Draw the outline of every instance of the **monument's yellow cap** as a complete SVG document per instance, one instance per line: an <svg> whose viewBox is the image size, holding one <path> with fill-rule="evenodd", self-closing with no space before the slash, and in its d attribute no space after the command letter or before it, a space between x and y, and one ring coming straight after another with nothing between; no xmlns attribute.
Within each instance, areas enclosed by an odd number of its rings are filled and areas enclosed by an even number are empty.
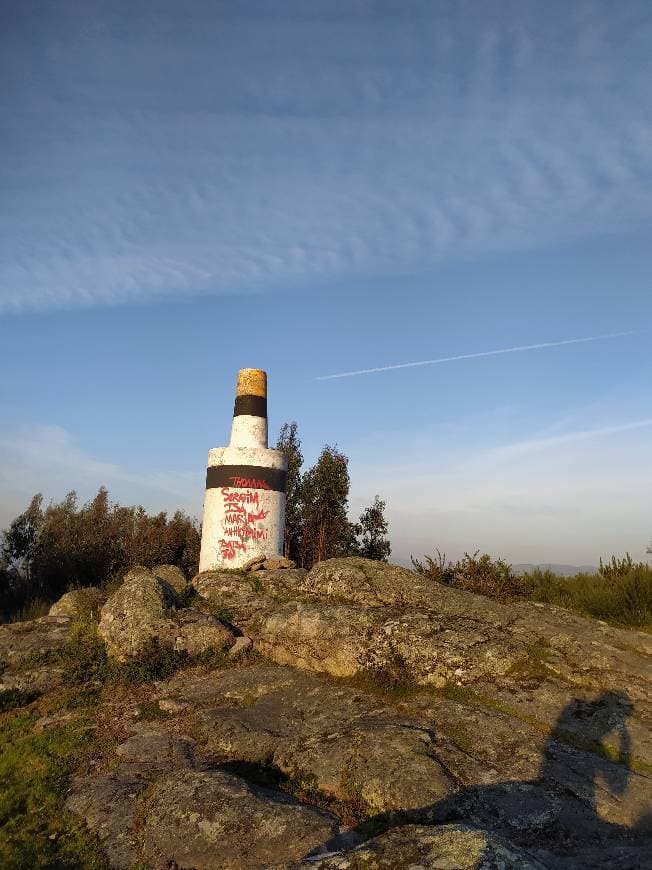
<svg viewBox="0 0 652 870"><path fill-rule="evenodd" d="M258 369L241 369L238 373L238 377L236 391L236 397L247 395L251 395L266 398L267 394L267 379L266 372Z"/></svg>

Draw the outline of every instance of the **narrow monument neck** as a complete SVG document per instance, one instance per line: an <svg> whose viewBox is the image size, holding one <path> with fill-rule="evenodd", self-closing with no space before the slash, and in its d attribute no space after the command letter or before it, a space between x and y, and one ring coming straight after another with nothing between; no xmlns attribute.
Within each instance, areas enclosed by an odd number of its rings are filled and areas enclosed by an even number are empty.
<svg viewBox="0 0 652 870"><path fill-rule="evenodd" d="M255 447L268 449L267 398L267 384L265 372L255 369L244 369L239 372L237 385L233 419L230 442L230 447Z"/></svg>
<svg viewBox="0 0 652 870"><path fill-rule="evenodd" d="M238 415L233 418L229 447L256 447L267 449L268 445L268 426L267 419L262 417L246 415Z"/></svg>

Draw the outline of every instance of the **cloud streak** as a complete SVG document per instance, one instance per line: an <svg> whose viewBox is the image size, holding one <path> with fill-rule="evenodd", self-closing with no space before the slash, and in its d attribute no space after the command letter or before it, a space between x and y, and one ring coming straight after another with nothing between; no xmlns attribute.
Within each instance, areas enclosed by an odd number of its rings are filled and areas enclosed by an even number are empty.
<svg viewBox="0 0 652 870"><path fill-rule="evenodd" d="M125 2L79 4L62 0L54 16L20 3L11 26L0 32L0 51L5 77L16 85L0 94L0 114L8 120L0 149L0 313L106 305L200 294L242 293L378 274L397 275L427 269L448 258L530 249L557 242L647 226L652 214L652 118L648 96L650 27L632 27L632 4L597 4L557 15L524 4L502 21L490 3L470 19L463 5L370 3L338 4L315 0L308 15L303 4L253 4L244 16L239 5L192 1L184 15L168 0L136 16Z"/></svg>
<svg viewBox="0 0 652 870"><path fill-rule="evenodd" d="M595 438L605 437L637 430L652 427L652 417L626 423L574 431L555 436L525 440L497 449L494 454L506 458L514 458L545 450Z"/></svg>
<svg viewBox="0 0 652 870"><path fill-rule="evenodd" d="M604 340L633 335L634 331L620 332L548 342L462 354L446 357L388 365L319 376L314 379L320 381L346 378L369 374L381 373L389 371L426 366L500 355L510 354Z"/></svg>

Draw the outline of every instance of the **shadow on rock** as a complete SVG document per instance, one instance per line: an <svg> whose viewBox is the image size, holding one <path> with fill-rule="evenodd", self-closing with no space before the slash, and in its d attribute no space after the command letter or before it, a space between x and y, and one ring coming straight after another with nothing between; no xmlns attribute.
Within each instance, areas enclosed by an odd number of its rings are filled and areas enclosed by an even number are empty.
<svg viewBox="0 0 652 870"><path fill-rule="evenodd" d="M389 831L407 823L436 826L461 822L515 844L543 866L549 868L609 868L613 870L645 870L652 867L652 810L643 807L633 826L606 821L600 814L601 807L617 805L636 776L631 767L631 743L627 722L635 708L625 692L605 692L592 701L574 699L562 711L545 743L539 775L535 780L511 781L465 788L432 805L411 811L378 815L357 826L354 832L363 839L362 850L375 842L382 852L382 841ZM488 853L478 859L477 867L493 867L492 858ZM604 741L608 735L617 735L617 749L609 749ZM335 852L337 844L333 841L326 846Z"/></svg>

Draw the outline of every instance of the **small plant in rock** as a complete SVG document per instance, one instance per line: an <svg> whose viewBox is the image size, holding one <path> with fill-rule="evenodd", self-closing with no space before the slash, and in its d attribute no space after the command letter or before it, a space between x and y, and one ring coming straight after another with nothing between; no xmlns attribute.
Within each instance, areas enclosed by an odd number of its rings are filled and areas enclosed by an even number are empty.
<svg viewBox="0 0 652 870"><path fill-rule="evenodd" d="M65 685L76 686L92 683L101 683L107 679L111 668L104 643L98 632L94 622L81 620L74 623L71 628L68 640L60 654L60 659L63 666L63 681Z"/></svg>
<svg viewBox="0 0 652 870"><path fill-rule="evenodd" d="M20 690L15 688L0 691L0 713L26 706L31 703L39 697L39 693Z"/></svg>
<svg viewBox="0 0 652 870"><path fill-rule="evenodd" d="M527 647L522 657L513 664L509 669L508 674L514 676L540 682L553 676L558 676L549 663L550 649L549 644L543 641L536 641Z"/></svg>
<svg viewBox="0 0 652 870"><path fill-rule="evenodd" d="M151 700L143 702L139 705L138 714L139 721L153 721L159 719L166 719L170 717L170 713L162 709L159 704L158 700Z"/></svg>
<svg viewBox="0 0 652 870"><path fill-rule="evenodd" d="M307 800L316 797L321 797L318 781L314 773L300 769L295 769L290 778L288 790L296 797L300 799Z"/></svg>
<svg viewBox="0 0 652 870"><path fill-rule="evenodd" d="M162 644L157 637L151 637L145 643L141 649L137 658L124 662L117 666L115 675L120 683L136 684L167 679L181 667L189 662L187 652L174 650L170 645Z"/></svg>
<svg viewBox="0 0 652 870"><path fill-rule="evenodd" d="M180 608L187 608L196 606L200 597L195 587L190 584L187 584L182 591L177 593L177 606Z"/></svg>
<svg viewBox="0 0 652 870"><path fill-rule="evenodd" d="M254 574L247 578L250 582L252 590L257 593L264 592L264 585L261 579Z"/></svg>
<svg viewBox="0 0 652 870"><path fill-rule="evenodd" d="M222 605L217 605L210 607L210 614L225 623L232 623L235 618L235 614L228 608Z"/></svg>
<svg viewBox="0 0 652 870"><path fill-rule="evenodd" d="M384 655L374 655L370 654L361 662L362 670L352 680L354 684L358 685L361 689L385 696L395 701L404 700L414 695L418 688L413 676L409 663L400 651L392 647Z"/></svg>
<svg viewBox="0 0 652 870"><path fill-rule="evenodd" d="M229 662L228 656L224 650L212 647L206 649L199 653L193 656L188 660L188 664L200 666L207 670L215 670L223 668L227 666Z"/></svg>

